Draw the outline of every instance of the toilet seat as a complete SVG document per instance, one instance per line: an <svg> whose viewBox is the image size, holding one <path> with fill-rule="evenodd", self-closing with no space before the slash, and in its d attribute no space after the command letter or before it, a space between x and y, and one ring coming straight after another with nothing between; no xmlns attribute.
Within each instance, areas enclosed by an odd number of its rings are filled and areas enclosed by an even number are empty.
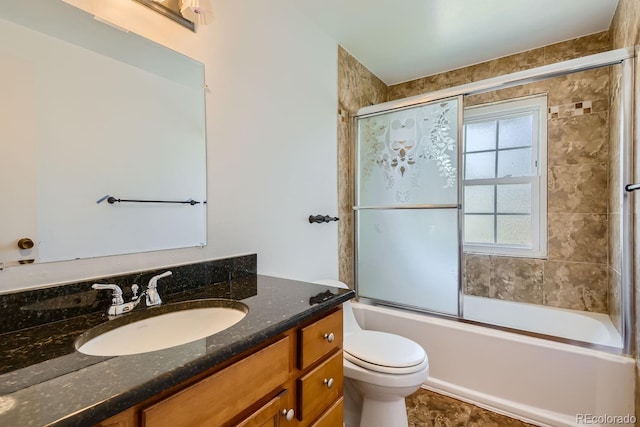
<svg viewBox="0 0 640 427"><path fill-rule="evenodd" d="M408 374L418 372L428 366L428 359L424 350L420 345L405 337L378 331L363 330L356 333L349 335L349 339L344 341L343 347L345 359L358 366L376 372L392 374Z"/></svg>

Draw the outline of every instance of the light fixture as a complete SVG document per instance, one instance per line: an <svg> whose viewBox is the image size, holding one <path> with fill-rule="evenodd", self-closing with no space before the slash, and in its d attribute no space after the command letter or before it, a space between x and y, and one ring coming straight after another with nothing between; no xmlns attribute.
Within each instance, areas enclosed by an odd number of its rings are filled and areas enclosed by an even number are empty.
<svg viewBox="0 0 640 427"><path fill-rule="evenodd" d="M143 5L189 29L195 32L195 23L181 15L178 5L178 0L173 1L171 5L165 4L166 0L132 0Z"/></svg>
<svg viewBox="0 0 640 427"><path fill-rule="evenodd" d="M182 16L190 21L200 25L206 25L211 22L213 18L213 14L210 9L200 3L204 2L201 0L181 0L180 12Z"/></svg>

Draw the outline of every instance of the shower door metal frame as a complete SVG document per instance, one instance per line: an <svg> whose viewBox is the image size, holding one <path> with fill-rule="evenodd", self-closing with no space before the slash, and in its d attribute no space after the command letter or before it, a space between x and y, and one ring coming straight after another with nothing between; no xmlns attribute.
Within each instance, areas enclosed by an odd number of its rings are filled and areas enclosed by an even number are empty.
<svg viewBox="0 0 640 427"><path fill-rule="evenodd" d="M620 120L620 171L620 186L619 190L621 204L620 209L621 220L619 225L621 264L620 296L621 310L621 332L623 344L623 350L625 354L633 354L634 342L633 326L634 312L634 247L633 243L635 233L633 219L633 193L625 191L626 185L634 181L634 151L633 140L634 124L633 120L634 116L633 105L634 69L633 58L628 58L622 61Z"/></svg>
<svg viewBox="0 0 640 427"><path fill-rule="evenodd" d="M633 354L634 337L632 320L634 307L633 300L634 259L633 236L632 194L623 190L625 185L633 181L633 84L634 69L633 60L635 56L633 48L622 48L517 72L419 95L366 107L360 109L352 121L353 129L357 129L358 119L405 109L441 100L483 93L525 84L587 70L615 65L622 65L621 91L620 146L620 199L621 219L617 225L620 229L621 273L620 283L622 354ZM359 296L358 287L357 266L354 266L354 276L355 290L359 300L368 303L412 310L473 324L550 339L556 341L602 349L613 353L620 352L620 349L588 344L558 337L555 337L464 319L462 273L463 251L462 226L462 187L461 183L462 155L462 125L464 106L462 102L459 109L458 144L458 243L459 250L458 261L458 312L457 316ZM354 264L358 261L357 210L370 207L358 207L356 197L357 189L354 189ZM357 183L356 155L352 159L353 182ZM357 132L353 131L352 136L353 153L357 153Z"/></svg>
<svg viewBox="0 0 640 427"><path fill-rule="evenodd" d="M366 210L397 210L418 209L422 210L437 209L457 209L458 237L458 283L457 314L450 314L397 303L390 303L386 301L373 298L357 296L361 300L365 300L376 304L402 308L456 319L461 317L462 309L462 298L463 292L461 279L463 247L461 237L463 216L461 207L462 187L459 183L462 177L461 171L462 151L462 124L464 108L463 102L464 98L463 94L424 101L391 110L383 110L366 114L359 114L352 119L353 130L357 130L357 121L359 119L387 113L391 111L399 111L427 105L437 102L456 99L458 104L457 113L458 124L457 129L457 168L456 183L458 204L430 204L398 205L386 206L382 205L370 206L357 206L357 199L358 191L357 184L353 191L354 231L354 264L358 258L358 227L359 211ZM358 182L356 156L352 157L353 179L354 184ZM354 287L357 294L358 275L356 266L354 266ZM357 131L353 135L355 150L352 152L357 153Z"/></svg>

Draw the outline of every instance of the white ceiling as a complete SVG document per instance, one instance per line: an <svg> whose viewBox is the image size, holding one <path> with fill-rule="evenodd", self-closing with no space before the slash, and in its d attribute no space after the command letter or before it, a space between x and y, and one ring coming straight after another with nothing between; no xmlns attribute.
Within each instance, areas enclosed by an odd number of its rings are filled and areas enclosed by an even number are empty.
<svg viewBox="0 0 640 427"><path fill-rule="evenodd" d="M302 11L371 71L389 85L477 63L608 29L619 0L293 0Z"/></svg>

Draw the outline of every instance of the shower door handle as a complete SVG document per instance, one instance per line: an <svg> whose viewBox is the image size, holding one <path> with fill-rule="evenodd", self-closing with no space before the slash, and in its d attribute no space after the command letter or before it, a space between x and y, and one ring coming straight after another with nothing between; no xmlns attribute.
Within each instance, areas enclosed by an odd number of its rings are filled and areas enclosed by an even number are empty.
<svg viewBox="0 0 640 427"><path fill-rule="evenodd" d="M633 184L628 184L623 188L628 192L632 192L636 190L640 189L640 183L637 183Z"/></svg>

